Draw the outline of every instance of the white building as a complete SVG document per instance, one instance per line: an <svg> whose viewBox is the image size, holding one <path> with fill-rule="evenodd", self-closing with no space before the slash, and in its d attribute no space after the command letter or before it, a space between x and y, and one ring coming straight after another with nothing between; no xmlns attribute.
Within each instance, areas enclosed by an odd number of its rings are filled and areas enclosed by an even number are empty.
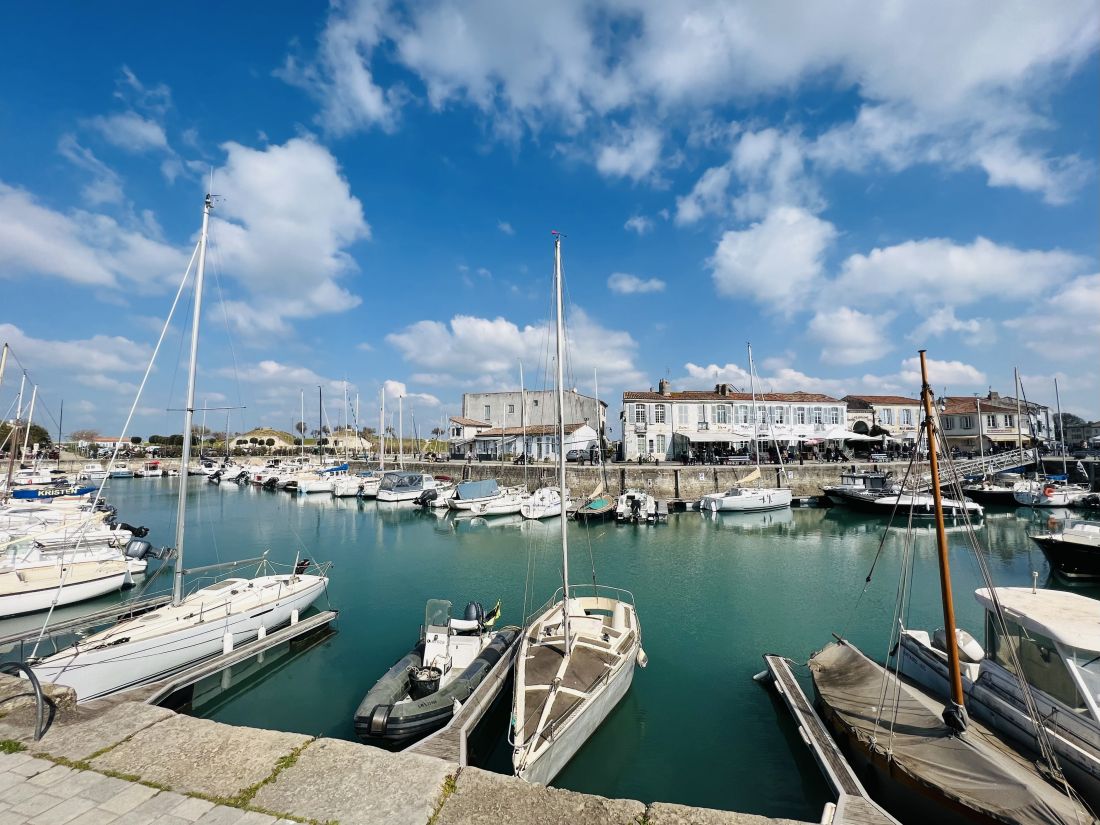
<svg viewBox="0 0 1100 825"><path fill-rule="evenodd" d="M474 442L477 434L492 427L488 422L454 415L450 420L450 427L448 439L450 455L455 458L464 458L474 450Z"/></svg>
<svg viewBox="0 0 1100 825"><path fill-rule="evenodd" d="M557 425L557 392L552 390L516 391L464 393L461 417L472 421L485 422L494 427L517 427L524 423L528 425ZM568 422L585 423L598 432L605 432L607 404L595 398L581 394L574 390L564 393L565 409L564 419Z"/></svg>
<svg viewBox="0 0 1100 825"><path fill-rule="evenodd" d="M1025 448L1031 445L1033 440L1044 441L1044 413L1048 409L1037 404L1021 405L1019 417L1015 399L1002 398L991 392L991 397L947 396L941 400L940 418L943 434L951 446L976 453L998 449L1014 449L1021 441Z"/></svg>
<svg viewBox="0 0 1100 825"><path fill-rule="evenodd" d="M723 453L746 447L755 439L764 442L775 441L784 446L794 442L811 444L842 440L847 430L847 404L827 395L801 392L756 394L755 406L752 394L736 391L730 384L718 384L713 391L671 391L668 381L661 380L658 392L623 392L623 458L628 461L646 455L662 460L682 458L692 452Z"/></svg>
<svg viewBox="0 0 1100 825"><path fill-rule="evenodd" d="M852 432L865 435L876 429L880 432L885 431L893 438L900 441L915 441L922 421L920 400L902 396L884 395L847 395L842 399L847 405L849 425Z"/></svg>
<svg viewBox="0 0 1100 825"><path fill-rule="evenodd" d="M558 425L540 424L525 427L490 428L477 433L474 446L475 454L486 460L500 460L503 454L506 459L526 455L530 461L557 461ZM570 423L565 426L565 451L576 450L589 451L596 446L598 437L595 429L585 423Z"/></svg>

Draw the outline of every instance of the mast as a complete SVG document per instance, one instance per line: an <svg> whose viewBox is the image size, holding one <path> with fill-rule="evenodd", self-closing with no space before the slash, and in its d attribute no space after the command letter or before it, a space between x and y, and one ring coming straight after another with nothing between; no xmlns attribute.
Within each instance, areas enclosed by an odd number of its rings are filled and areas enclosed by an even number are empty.
<svg viewBox="0 0 1100 825"><path fill-rule="evenodd" d="M2 349L0 352L0 386L2 386L4 373L5 373L8 356L9 344L5 342Z"/></svg>
<svg viewBox="0 0 1100 825"><path fill-rule="evenodd" d="M384 472L385 458L385 440L386 436L385 425L385 386L383 385L381 392L380 421L379 438L379 468L380 472Z"/></svg>
<svg viewBox="0 0 1100 825"><path fill-rule="evenodd" d="M343 428L344 454L344 461L347 462L347 440L348 418L348 406L347 385L346 378L343 383L343 392L344 396L343 401L344 427Z"/></svg>
<svg viewBox="0 0 1100 825"><path fill-rule="evenodd" d="M21 377L20 387L18 396L15 420L22 420L24 390L26 379L26 373L24 371ZM11 446L15 446L14 440Z"/></svg>
<svg viewBox="0 0 1100 825"><path fill-rule="evenodd" d="M1065 425L1060 405L1060 401L1057 378L1055 376L1054 384L1059 427L1058 429L1060 450L1062 455L1063 472L1066 476L1066 480L1068 484L1068 469L1066 455L1064 430ZM32 396L32 414L33 412L33 394ZM1030 420L1030 410L1029 412L1029 422ZM28 434L29 432L29 422L28 424Z"/></svg>
<svg viewBox="0 0 1100 825"><path fill-rule="evenodd" d="M1014 377L1016 402L1018 441L1018 449L1022 455L1023 450L1022 437L1022 429L1020 425L1021 417L1021 398L1022 388L1019 376L1018 368L1014 366ZM1030 427L1030 415L1029 417L1029 431L1031 434L1032 441L1034 441L1034 434Z"/></svg>
<svg viewBox="0 0 1100 825"><path fill-rule="evenodd" d="M230 410L226 409L226 426L224 435L225 457L225 463L228 467L230 460L229 444L230 420Z"/></svg>
<svg viewBox="0 0 1100 825"><path fill-rule="evenodd" d="M597 444L597 450L598 462L601 473L601 479L606 489L606 474L603 461L602 448L602 444L604 436L604 424L601 405L598 390L598 369L594 366L594 390L596 402L597 424L598 433ZM563 502L564 500L564 490L563 492Z"/></svg>
<svg viewBox="0 0 1100 825"><path fill-rule="evenodd" d="M319 463L323 463L322 456L322 448L321 441L323 433L323 413L322 409L323 405L322 394L322 387L318 384L318 420L319 422L317 444L318 452L318 459Z"/></svg>
<svg viewBox="0 0 1100 825"><path fill-rule="evenodd" d="M936 426L933 411L932 389L928 381L925 349L919 350L922 378L922 399L926 418L925 425L928 442L932 492L935 512L941 595L948 659L948 669L951 691L951 704L945 707L943 718L945 723L956 732L964 731L967 725L952 595L947 542L944 522L942 496L939 481Z"/></svg>
<svg viewBox="0 0 1100 825"><path fill-rule="evenodd" d="M304 388L300 392L300 421L302 425L299 441L300 441L300 457L304 460L305 455L304 436L305 430L306 430L304 418Z"/></svg>
<svg viewBox="0 0 1100 825"><path fill-rule="evenodd" d="M63 399L61 398L58 423L58 448L57 453L58 455L56 468L60 469L61 455L63 448L63 442L62 429L64 405Z"/></svg>
<svg viewBox="0 0 1100 825"><path fill-rule="evenodd" d="M213 207L212 194L205 195L199 250L199 256L196 274L187 393L184 418L183 442L181 452L181 467L175 536L176 556L173 583L172 605L178 605L183 598L183 569L185 524L188 487L187 470L190 458L194 409L195 390L201 309L207 247L209 217Z"/></svg>
<svg viewBox="0 0 1100 825"><path fill-rule="evenodd" d="M984 441L983 434L982 415L980 407L980 398L975 396L978 428L978 437L980 456L984 468Z"/></svg>
<svg viewBox="0 0 1100 825"><path fill-rule="evenodd" d="M402 471L404 468L403 429L403 395L398 395L398 439L399 443L398 447L399 451L398 456L398 466Z"/></svg>
<svg viewBox="0 0 1100 825"><path fill-rule="evenodd" d="M554 277L556 317L556 378L559 446L558 455L560 493L562 497L563 513L560 522L563 563L562 567L563 583L563 600L562 604L564 636L566 655L570 653L571 643L569 616L569 583L567 519L564 512L564 501L566 486L565 425L564 373L563 367L564 353L564 337L561 256L561 234L554 231Z"/></svg>
<svg viewBox="0 0 1100 825"><path fill-rule="evenodd" d="M752 396L753 442L756 467L759 478L760 464L758 434L758 424L757 407L754 382L754 372L752 360L751 343L747 344L750 379L750 391Z"/></svg>
<svg viewBox="0 0 1100 825"><path fill-rule="evenodd" d="M524 487L526 491L528 485L526 427L525 418L525 399L524 382L522 360L519 364L520 388L520 406L521 428L521 454L523 458ZM564 501L564 489L561 493Z"/></svg>
<svg viewBox="0 0 1100 825"><path fill-rule="evenodd" d="M30 434L36 399L37 389L37 385L33 385L32 390L32 395L27 419L22 452L22 456L25 457L29 443Z"/></svg>

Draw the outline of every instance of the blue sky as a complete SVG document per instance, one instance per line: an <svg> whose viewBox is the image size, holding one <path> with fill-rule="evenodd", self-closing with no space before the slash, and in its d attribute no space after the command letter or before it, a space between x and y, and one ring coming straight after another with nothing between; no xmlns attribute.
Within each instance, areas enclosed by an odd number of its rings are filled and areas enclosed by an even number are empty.
<svg viewBox="0 0 1100 825"><path fill-rule="evenodd" d="M339 420L343 380L360 396L362 423L374 424L383 383L429 428L457 410L462 390L516 386L521 361L530 387L544 387L553 229L564 230L572 382L587 392L598 367L601 396L617 410L623 389L645 389L667 376L680 389L747 383L745 343L751 341L763 385L777 391L916 393L915 350L924 346L933 360L933 383L952 394L1011 390L1017 364L1029 397L1051 404L1057 375L1065 411L1100 418L1100 306L1098 132L1100 10L1091 2L973 4L662 2L625 0L602 5L468 2L289 4L229 4L216 9L125 4L12 7L0 50L0 333L17 355L0 390L5 417L26 367L52 430L63 398L66 430L120 428L194 245L209 174L217 195L200 354L199 406L239 406L231 427L292 426L302 388L313 420L317 385L325 386L330 419ZM177 432L185 378L182 316L170 330L130 431L139 434Z"/></svg>

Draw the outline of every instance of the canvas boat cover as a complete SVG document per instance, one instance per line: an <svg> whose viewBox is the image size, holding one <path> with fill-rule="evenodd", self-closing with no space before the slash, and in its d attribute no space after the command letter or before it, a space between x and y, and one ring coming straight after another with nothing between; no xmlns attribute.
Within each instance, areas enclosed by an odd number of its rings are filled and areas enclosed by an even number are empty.
<svg viewBox="0 0 1100 825"><path fill-rule="evenodd" d="M1040 777L1035 768L1026 760L998 743L992 733L972 722L965 734L954 736L939 716L943 705L918 692L847 643L831 644L810 659L811 672L819 698L866 751L890 758L893 770L965 807L987 814L995 821L1025 825L1047 823L1090 823L1095 821L1087 811Z"/></svg>
<svg viewBox="0 0 1100 825"><path fill-rule="evenodd" d="M493 496L499 494L499 488L496 479L489 479L477 481L465 481L458 484L455 493L455 498L461 500L469 500L483 498Z"/></svg>

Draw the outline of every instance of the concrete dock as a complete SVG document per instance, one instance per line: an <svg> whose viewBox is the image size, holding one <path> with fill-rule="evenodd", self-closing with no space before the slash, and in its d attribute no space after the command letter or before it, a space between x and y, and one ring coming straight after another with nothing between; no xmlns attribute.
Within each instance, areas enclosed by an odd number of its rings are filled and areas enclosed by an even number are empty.
<svg viewBox="0 0 1100 825"><path fill-rule="evenodd" d="M28 701L25 681L0 676L0 707L8 713L0 719L0 825L272 825L285 822L325 823L329 825L463 825L486 822L540 825L544 823L651 825L798 825L792 821L677 805L613 799L527 784L520 780L420 754L394 753L342 740L233 726L186 716L140 702L106 698L77 707L69 690L47 687L54 707L52 724L39 742L33 739L33 701Z"/></svg>

